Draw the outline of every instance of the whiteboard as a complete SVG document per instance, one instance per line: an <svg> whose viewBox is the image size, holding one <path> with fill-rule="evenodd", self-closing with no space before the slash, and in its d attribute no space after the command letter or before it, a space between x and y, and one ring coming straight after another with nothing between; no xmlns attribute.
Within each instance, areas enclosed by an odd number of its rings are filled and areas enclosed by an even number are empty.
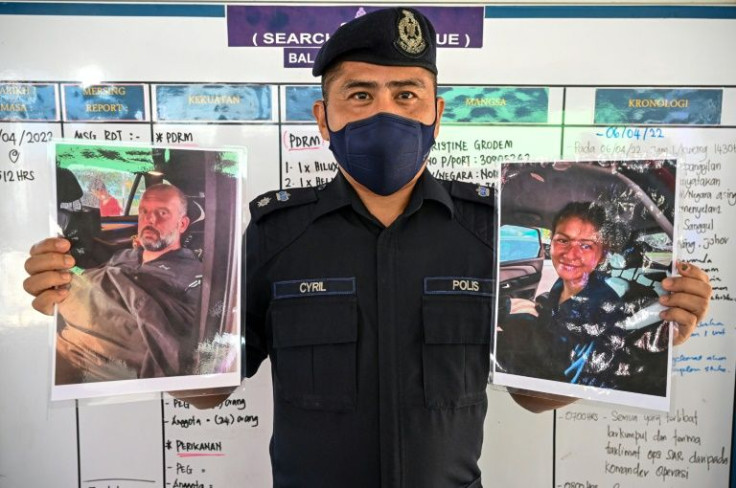
<svg viewBox="0 0 736 488"><path fill-rule="evenodd" d="M272 408L270 374L267 364L222 407L200 412L164 394L104 404L49 401L49 352L51 321L30 309L30 298L21 289L28 247L48 234L50 171L44 136L131 140L217 146L245 146L250 154L246 194L251 198L267 190L317 183L334 173L334 163L315 126L301 115L317 92L308 68L284 68L285 47L228 47L226 7L222 4L0 4L0 86L23 85L53 92L54 116L32 121L7 118L0 121L1 226L0 257L0 487L51 486L89 487L191 486L270 486L268 446ZM736 324L736 269L728 252L734 244L736 208L736 7L603 6L513 6L474 4L481 13L481 47L439 49L439 81L457 115L477 90L503 90L520 95L530 88L546 95L543 120L446 118L429 168L439 176L488 181L501 157L578 158L600 153L633 157L666 152L690 169L690 194L683 198L692 231L683 231L680 254L708 269L717 292L708 315L687 344L674 350L672 411L659 413L583 401L540 416L523 411L504 393L489 387L489 406L481 465L487 485L509 487L715 487L736 486L733 461ZM647 90L653 96L668 90L716 90L721 94L716 123L666 123L596 122L596 101L603 90ZM270 97L270 117L226 122L160 119L160 86L173 85L228 85L265 87ZM64 95L65 85L91 85L99 82L140 85L147 113L143 120L70 120ZM628 136L625 128L646 127L659 130L661 137L643 140ZM314 3L303 15L315 15Z"/></svg>

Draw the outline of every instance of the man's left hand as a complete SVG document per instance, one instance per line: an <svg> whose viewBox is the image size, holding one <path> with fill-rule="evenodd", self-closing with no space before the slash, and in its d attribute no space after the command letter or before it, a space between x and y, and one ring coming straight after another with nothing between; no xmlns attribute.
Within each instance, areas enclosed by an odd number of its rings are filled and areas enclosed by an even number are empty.
<svg viewBox="0 0 736 488"><path fill-rule="evenodd" d="M670 293L660 297L660 303L670 308L660 314L662 319L674 322L678 325L674 329L673 345L680 345L688 339L699 323L706 316L712 291L708 275L698 267L678 260L677 267L680 275L664 279L662 283L663 288Z"/></svg>

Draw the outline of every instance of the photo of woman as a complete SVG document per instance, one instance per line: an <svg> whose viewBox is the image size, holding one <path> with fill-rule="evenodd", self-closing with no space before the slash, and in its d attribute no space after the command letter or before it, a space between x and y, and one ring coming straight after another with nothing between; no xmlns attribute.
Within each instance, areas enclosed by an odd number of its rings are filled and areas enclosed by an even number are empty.
<svg viewBox="0 0 736 488"><path fill-rule="evenodd" d="M667 185L674 180L674 165L639 161L616 165L615 169L596 163L583 163L506 165L501 193L501 231L499 316L496 331L496 371L502 382L512 375L511 383L545 392L590 396L591 387L610 396L622 392L667 397L669 340L668 325L659 319L658 296L663 293L660 282L666 276L672 261L673 187L669 190ZM533 187L537 200L529 199L530 192L519 192L522 186ZM667 191L672 192L672 198L659 198ZM652 196L662 204L657 207Z"/></svg>

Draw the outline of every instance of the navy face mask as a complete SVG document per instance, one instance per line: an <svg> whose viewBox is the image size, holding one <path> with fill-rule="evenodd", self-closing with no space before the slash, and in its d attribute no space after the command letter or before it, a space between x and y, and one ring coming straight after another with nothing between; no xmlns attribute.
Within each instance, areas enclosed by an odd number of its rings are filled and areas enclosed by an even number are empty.
<svg viewBox="0 0 736 488"><path fill-rule="evenodd" d="M404 186L417 174L434 143L435 123L428 125L390 113L379 113L366 119L351 122L335 133L328 128L330 136L330 148L339 164L351 177L374 193L384 196L392 194Z"/></svg>

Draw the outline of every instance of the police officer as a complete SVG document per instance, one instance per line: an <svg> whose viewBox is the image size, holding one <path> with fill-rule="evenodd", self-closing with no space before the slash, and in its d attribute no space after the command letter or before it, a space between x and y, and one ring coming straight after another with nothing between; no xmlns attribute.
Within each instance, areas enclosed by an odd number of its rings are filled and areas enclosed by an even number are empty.
<svg viewBox="0 0 736 488"><path fill-rule="evenodd" d="M251 204L251 221L247 233L246 376L251 377L268 355L272 363L274 394L274 427L271 447L274 487L481 487L478 460L481 450L491 338L495 216L493 193L485 186L435 180L426 169L426 159L439 130L444 101L436 96L435 31L425 16L410 8L391 8L370 13L341 26L318 53L312 74L322 77L323 98L312 107L323 139L328 140L340 168L333 182L319 188L275 191L258 197ZM38 296L33 306L48 312L64 293L48 287L62 283L63 272L50 271L67 266L57 252L68 249L63 241L47 240L33 247L26 288ZM692 266L672 282L668 318L680 322L684 338L705 311L710 290L705 273ZM532 411L552 408L563 403L516 395L517 400Z"/></svg>

